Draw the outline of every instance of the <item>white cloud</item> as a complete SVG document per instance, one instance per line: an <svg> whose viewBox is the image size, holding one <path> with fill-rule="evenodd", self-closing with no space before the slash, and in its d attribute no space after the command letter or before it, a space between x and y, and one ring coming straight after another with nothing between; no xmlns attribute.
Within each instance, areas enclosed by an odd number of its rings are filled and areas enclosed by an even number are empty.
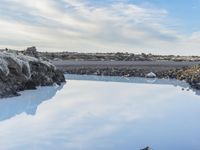
<svg viewBox="0 0 200 150"><path fill-rule="evenodd" d="M200 46L198 45L200 38L199 33L194 33L190 36L186 36L167 26L171 23L168 18L168 13L166 10L162 9L149 8L123 2L110 3L109 5L103 6L97 6L90 3L86 0L81 1L79 0L60 0L56 1L52 0L28 0L24 1L18 0L3 0L1 4L4 9L0 16L0 23L1 27L0 32L0 47L22 48L33 45L37 46L41 50L54 50L87 51L102 51L116 51L143 52L179 54L200 54L197 50ZM194 50L189 52L188 50Z"/></svg>

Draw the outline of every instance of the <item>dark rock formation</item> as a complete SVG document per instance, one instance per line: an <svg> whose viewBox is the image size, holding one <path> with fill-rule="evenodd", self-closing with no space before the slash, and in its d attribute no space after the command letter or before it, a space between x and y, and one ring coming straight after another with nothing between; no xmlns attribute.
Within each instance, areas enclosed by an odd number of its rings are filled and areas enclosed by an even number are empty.
<svg viewBox="0 0 200 150"><path fill-rule="evenodd" d="M36 47L32 46L34 47L29 47L22 53L25 55L31 56L32 57L39 58L39 55L37 51Z"/></svg>
<svg viewBox="0 0 200 150"><path fill-rule="evenodd" d="M165 73L167 75L171 78L174 78L179 80L183 80L190 84L192 88L200 90L200 65L195 65L197 66L185 68L176 70L172 70Z"/></svg>
<svg viewBox="0 0 200 150"><path fill-rule="evenodd" d="M28 48L23 54L18 52L11 52L7 51L3 52L0 52L0 97L5 97L19 95L18 92L27 89L34 89L38 86L45 86L52 85L55 83L59 85L63 82L65 82L65 79L62 71L57 70L55 66L48 62L41 59L37 53L36 49L33 46L32 48ZM25 53L26 54L31 55L29 56L24 55ZM29 57L31 56L35 56L33 57Z"/></svg>

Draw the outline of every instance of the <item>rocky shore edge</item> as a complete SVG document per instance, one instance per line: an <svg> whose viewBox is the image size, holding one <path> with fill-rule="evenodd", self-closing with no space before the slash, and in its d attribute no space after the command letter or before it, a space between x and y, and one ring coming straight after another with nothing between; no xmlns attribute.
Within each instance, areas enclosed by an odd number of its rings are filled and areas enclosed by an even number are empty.
<svg viewBox="0 0 200 150"><path fill-rule="evenodd" d="M61 85L64 81L65 83L65 78L63 72L57 69L54 65L40 57L39 56L37 52L35 47L31 47L26 50L22 52L9 50L6 49L0 52L0 98L2 98L14 96L18 96L20 94L17 92L29 89L36 89L37 86L49 86L54 84Z"/></svg>
<svg viewBox="0 0 200 150"><path fill-rule="evenodd" d="M200 65L195 65L197 66L182 68L183 69L170 70L166 72L163 72L161 76L159 77L163 77L166 78L166 77L179 80L187 82L191 87L191 88L195 89L200 90Z"/></svg>
<svg viewBox="0 0 200 150"><path fill-rule="evenodd" d="M109 67L100 68L88 67L80 67L78 68L74 67L69 67L69 68L62 70L69 74L73 74L90 75L109 76L115 76L134 77L148 77L146 76L150 73L150 69L138 69L127 67L128 68ZM164 70L154 70L153 73L154 74L156 75L156 78L163 79L175 79L187 82L191 87L191 88L195 89L200 90L200 65L196 65L192 67L184 67L180 69L173 69L162 71Z"/></svg>

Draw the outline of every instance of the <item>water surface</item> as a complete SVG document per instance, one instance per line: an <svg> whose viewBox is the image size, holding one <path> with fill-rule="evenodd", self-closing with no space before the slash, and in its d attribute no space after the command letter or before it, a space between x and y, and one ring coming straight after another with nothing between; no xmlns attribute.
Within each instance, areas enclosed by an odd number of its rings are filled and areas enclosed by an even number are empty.
<svg viewBox="0 0 200 150"><path fill-rule="evenodd" d="M8 99L1 99L0 104L0 149L11 150L35 149L36 150L51 149L60 150L64 149L71 150L138 150L146 146L150 146L155 150L200 150L200 121L199 117L200 111L200 98L197 91L191 91L186 83L173 80L149 80L141 78L107 77L88 76L66 75L67 83L60 87L41 87L37 90L33 90L22 92L22 96Z"/></svg>

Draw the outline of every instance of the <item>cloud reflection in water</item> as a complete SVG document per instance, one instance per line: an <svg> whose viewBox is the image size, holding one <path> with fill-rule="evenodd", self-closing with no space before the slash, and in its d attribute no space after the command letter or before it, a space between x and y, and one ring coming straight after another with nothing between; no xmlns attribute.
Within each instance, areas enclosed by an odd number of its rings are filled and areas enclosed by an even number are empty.
<svg viewBox="0 0 200 150"><path fill-rule="evenodd" d="M199 122L200 104L199 97L191 91L182 91L180 86L175 87L169 84L148 84L145 82L141 84L121 82L113 82L81 80L71 78L63 88L55 94L55 90L47 92L49 88L41 88L36 91L29 91L23 92L22 96L1 101L0 105L2 112L0 126L0 149L57 149L80 150L119 150L123 149L130 150L138 150L148 145L156 149L168 150L171 149L194 150L200 147L198 139L200 138L200 120ZM31 97L35 96L37 101L26 101L28 95ZM7 103L11 110L7 109L3 103ZM43 103L39 99L49 100ZM120 80L117 76L115 79Z"/></svg>

